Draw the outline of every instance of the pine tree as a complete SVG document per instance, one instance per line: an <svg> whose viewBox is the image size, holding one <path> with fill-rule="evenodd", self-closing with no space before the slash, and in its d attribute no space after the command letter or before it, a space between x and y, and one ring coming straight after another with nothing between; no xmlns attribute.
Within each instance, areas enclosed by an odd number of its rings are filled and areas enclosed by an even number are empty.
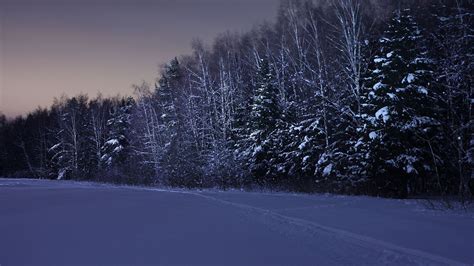
<svg viewBox="0 0 474 266"><path fill-rule="evenodd" d="M372 166L371 172L376 191L385 195L405 197L413 188L413 181L420 177L426 176L426 171L431 171L432 167L427 145L423 140L428 139L433 135L438 125L436 115L433 111L435 105L431 96L433 90L431 62L421 44L422 38L421 31L408 10L399 10L394 16L380 41L380 49L374 60L374 67L367 79L368 89L366 93L364 106L367 123L365 129L366 143L370 145L367 164Z"/></svg>

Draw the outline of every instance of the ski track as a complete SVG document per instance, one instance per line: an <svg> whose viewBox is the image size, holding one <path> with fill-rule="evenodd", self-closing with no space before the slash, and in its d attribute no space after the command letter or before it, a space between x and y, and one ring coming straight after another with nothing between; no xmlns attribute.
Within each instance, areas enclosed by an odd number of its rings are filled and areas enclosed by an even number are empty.
<svg viewBox="0 0 474 266"><path fill-rule="evenodd" d="M59 183L54 182L55 186L47 188L55 188L59 189L66 188L103 189L121 189L184 194L202 198L207 200L234 207L252 214L251 218L256 219L255 214L263 217L266 221L270 220L278 223L283 224L287 227L296 227L305 231L312 233L313 237L322 234L326 234L338 240L341 240L354 245L377 252L382 253L382 255L379 259L380 264L390 264L397 260L404 259L404 263L419 265L470 265L452 259L415 249L405 247L370 237L323 225L315 222L289 216L278 213L279 211L292 210L300 210L333 207L338 204L328 204L309 206L277 209L273 210L267 209L246 204L238 203L204 194L208 192L220 192L218 191L193 191L177 189L153 188L118 185L105 184L101 184L90 182L79 182ZM7 182L0 185L6 187L14 185L19 185L32 186L28 181L39 181L35 180L25 179L26 183L18 180L9 179L3 179ZM250 192L250 194L268 195L275 196L290 196L308 198L307 196L288 193L260 193ZM292 234L291 228L284 228L288 231ZM350 201L342 205L351 205Z"/></svg>
<svg viewBox="0 0 474 266"><path fill-rule="evenodd" d="M338 238L365 247L375 249L379 251L390 251L396 253L400 253L406 256L420 259L423 261L427 261L431 264L448 265L468 265L461 262L437 255L415 249L407 248L391 243L383 241L366 236L353 233L343 230L327 226L310 221L280 214L274 211L245 204L237 203L202 194L203 193L180 191L180 193L188 194L214 201L248 211L261 214L274 220L287 223L293 226L301 227L308 231L319 232L323 231L329 233Z"/></svg>

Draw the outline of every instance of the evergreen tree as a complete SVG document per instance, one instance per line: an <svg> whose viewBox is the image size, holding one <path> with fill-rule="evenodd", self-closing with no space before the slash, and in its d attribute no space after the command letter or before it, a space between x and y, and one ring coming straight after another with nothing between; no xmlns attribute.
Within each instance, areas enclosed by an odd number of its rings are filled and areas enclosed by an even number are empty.
<svg viewBox="0 0 474 266"><path fill-rule="evenodd" d="M314 119L312 118L301 121L296 125L290 125L286 131L285 143L283 152L279 153L286 173L290 177L289 184L291 185L296 189L302 191L310 191L317 187L321 188L321 184L319 184L315 178L316 164L320 155L324 149L324 132L321 127L320 119Z"/></svg>
<svg viewBox="0 0 474 266"><path fill-rule="evenodd" d="M102 155L101 159L104 165L109 169L123 166L127 161L129 154L128 147L130 143L128 137L131 121L130 122L131 112L134 105L134 100L130 97L126 99L122 99L119 105L115 106L112 115L111 113L112 118L107 121L108 133L107 139L102 147Z"/></svg>
<svg viewBox="0 0 474 266"><path fill-rule="evenodd" d="M270 176L270 169L273 162L277 155L271 137L275 137L272 133L281 123L281 113L278 101L278 90L275 85L273 76L271 72L270 65L266 59L261 59L259 63L257 74L257 82L250 115L250 142L251 144L249 152L250 158L250 168L253 175L259 183L265 183L269 181L273 181L274 177Z"/></svg>
<svg viewBox="0 0 474 266"><path fill-rule="evenodd" d="M159 110L161 114L160 117L161 125L163 126L162 130L167 132L171 136L175 135L178 126L176 100L177 102L177 84L181 78L181 72L179 62L175 57L169 64L165 66L165 69L159 81L159 85L156 89L156 95L158 103Z"/></svg>
<svg viewBox="0 0 474 266"><path fill-rule="evenodd" d="M268 135L276 126L279 121L281 113L278 102L278 90L273 82L275 82L268 61L265 59L261 59L257 74L257 82L251 113L251 128L254 132L252 134L256 133L261 134L264 136Z"/></svg>
<svg viewBox="0 0 474 266"><path fill-rule="evenodd" d="M371 173L377 193L388 195L404 197L413 189L413 181L420 177L426 176L426 172L433 170L427 144L422 140L429 139L435 133L438 125L434 111L435 104L431 95L434 88L432 81L431 61L421 43L422 37L420 29L408 10L399 10L394 16L380 41L380 49L374 60L374 67L367 79L368 88L364 106L367 123L365 129L366 141L370 148L366 149L369 153L367 166L372 166Z"/></svg>
<svg viewBox="0 0 474 266"><path fill-rule="evenodd" d="M193 166L197 157L189 143L188 135L186 133L183 100L183 86L182 82L184 77L182 71L179 61L175 58L166 66L159 81L159 85L156 90L156 99L158 106L159 119L158 128L159 139L161 139L161 175L160 180L165 183L177 185L189 185L188 183L192 183L198 173Z"/></svg>

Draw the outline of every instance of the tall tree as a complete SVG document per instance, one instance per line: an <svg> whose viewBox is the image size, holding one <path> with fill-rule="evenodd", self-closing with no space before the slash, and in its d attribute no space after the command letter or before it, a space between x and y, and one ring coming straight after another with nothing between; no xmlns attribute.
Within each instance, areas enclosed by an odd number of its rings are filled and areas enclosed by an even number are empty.
<svg viewBox="0 0 474 266"><path fill-rule="evenodd" d="M414 180L427 175L427 171L433 171L432 157L424 140L435 134L439 124L436 114L432 111L436 110L432 95L435 89L432 77L432 62L422 44L422 36L421 31L408 9L396 11L388 27L380 41L380 49L374 60L374 67L367 81L369 85L366 97L366 140L369 145L370 165L374 167L371 172L376 192L390 195L404 197L414 189Z"/></svg>
<svg viewBox="0 0 474 266"><path fill-rule="evenodd" d="M272 145L271 134L277 127L280 123L281 113L278 100L278 90L275 85L273 76L271 72L270 65L266 59L261 59L259 63L257 75L257 85L255 89L255 94L253 98L252 109L250 115L250 127L251 131L250 136L250 153L251 159L250 168L256 178L259 182L265 182L264 177L268 176L272 161L276 156L274 147Z"/></svg>
<svg viewBox="0 0 474 266"><path fill-rule="evenodd" d="M115 106L111 117L107 122L107 126L108 130L107 139L102 147L102 154L101 160L109 169L113 168L124 167L130 155L129 147L130 143L129 138L131 119L131 113L134 106L134 102L133 98L129 97L121 100L119 105Z"/></svg>
<svg viewBox="0 0 474 266"><path fill-rule="evenodd" d="M56 132L56 142L49 150L53 155L52 159L55 163L57 171L57 179L62 179L66 177L73 178L81 178L83 174L87 172L89 164L88 160L90 155L87 130L89 129L87 118L87 96L82 95L68 99L64 97L57 103L55 107L58 113L58 117Z"/></svg>
<svg viewBox="0 0 474 266"><path fill-rule="evenodd" d="M457 180L447 180L446 191L457 190L458 195L465 199L470 193L468 186L469 182L474 183L474 116L473 112L474 96L473 80L474 64L474 48L473 44L474 30L472 26L474 15L469 1L456 1L455 6L438 5L434 16L436 29L432 34L432 53L436 58L436 69L437 83L441 88L437 98L443 107L443 124L445 141L441 151L445 163L442 167L448 170L445 176L457 176ZM452 188L453 184L457 184L457 188Z"/></svg>

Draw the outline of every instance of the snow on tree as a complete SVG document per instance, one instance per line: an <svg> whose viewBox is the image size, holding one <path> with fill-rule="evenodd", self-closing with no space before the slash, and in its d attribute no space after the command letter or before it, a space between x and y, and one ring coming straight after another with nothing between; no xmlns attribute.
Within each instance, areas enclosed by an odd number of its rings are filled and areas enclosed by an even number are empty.
<svg viewBox="0 0 474 266"><path fill-rule="evenodd" d="M87 96L81 94L80 96L71 98L63 98L57 103L56 107L58 111L58 117L56 132L56 141L54 145L49 148L57 173L57 179L62 179L66 177L78 177L88 171L89 162L88 153L88 129L89 127L87 119Z"/></svg>
<svg viewBox="0 0 474 266"><path fill-rule="evenodd" d="M335 19L332 26L336 29L335 34L329 35L330 44L334 46L337 52L334 56L334 66L325 72L331 72L331 77L327 81L326 89L319 89L320 92L315 95L323 112L315 117L321 118L319 122L321 131L326 135L325 143L320 151L315 162L315 175L318 187L327 190L341 193L358 192L365 184L366 178L364 174L362 158L366 152L360 145L362 120L361 113L361 106L363 86L362 77L366 70L367 64L365 57L367 57L368 44L366 38L365 26L367 19L363 14L363 5L361 1L355 0L348 1L333 1Z"/></svg>
<svg viewBox="0 0 474 266"><path fill-rule="evenodd" d="M275 156L270 136L280 122L281 113L278 101L278 90L275 85L273 76L271 72L270 65L266 59L259 60L258 70L256 76L257 82L251 108L249 127L250 131L249 139L250 145L248 152L250 159L250 168L256 179L262 183L266 182L269 174L269 170L272 158Z"/></svg>
<svg viewBox="0 0 474 266"><path fill-rule="evenodd" d="M417 178L425 176L427 172L433 171L433 164L425 141L435 134L439 124L435 111L435 103L432 95L435 88L432 77L432 62L422 44L422 36L420 28L410 14L410 10L405 9L396 11L383 37L379 41L380 48L374 60L374 66L367 80L368 87L364 105L366 118L365 139L366 145L370 145L368 157L376 189L395 196L405 197L410 189L414 189Z"/></svg>
<svg viewBox="0 0 474 266"><path fill-rule="evenodd" d="M106 140L107 122L109 119L112 102L110 99L104 99L99 93L99 96L89 102L89 115L88 115L90 122L89 124L91 128L91 141L92 143L91 152L95 155L91 156L91 160L94 162L94 166L90 166L99 171L102 167L102 147Z"/></svg>
<svg viewBox="0 0 474 266"><path fill-rule="evenodd" d="M155 91L145 84L136 87L136 106L125 112L118 98L88 100L84 95L58 101L48 110L33 112L25 118L4 121L0 134L0 175L25 171L39 177L70 178L92 178L114 169L116 174L149 178L159 184L179 186L244 186L256 183L303 191L374 194L388 196L431 194L457 194L464 198L469 195L468 184L473 183L473 155L474 151L472 106L473 102L472 75L472 12L468 1L442 1L421 7L407 0L397 6L415 7L419 24L426 29L423 34L408 10L398 10L381 39L380 31L395 6L382 7L376 1L338 0L315 3L309 0L283 0L275 23L266 23L244 34L224 33L208 46L200 42L193 42L192 53L173 60L162 68ZM436 16L428 16L435 9Z"/></svg>
<svg viewBox="0 0 474 266"><path fill-rule="evenodd" d="M316 164L320 155L324 151L325 145L325 136L323 123L323 119L318 119L310 118L297 123L296 125L289 125L285 133L281 134L286 143L283 143L284 150L278 154L281 159L281 166L278 166L290 177L290 183L294 183L295 188L301 190L310 190L319 185L315 179Z"/></svg>
<svg viewBox="0 0 474 266"><path fill-rule="evenodd" d="M435 21L436 29L432 36L432 49L437 61L436 68L437 83L442 88L437 96L444 110L443 116L444 140L444 144L440 152L445 162L444 167L449 171L449 175L457 176L457 193L464 199L470 195L469 182L474 185L474 162L472 157L474 146L474 117L472 112L474 103L473 74L474 48L473 44L474 32L472 25L474 14L471 7L469 1L457 1L454 7L439 5L433 17ZM445 190L449 189L449 179L444 182Z"/></svg>
<svg viewBox="0 0 474 266"><path fill-rule="evenodd" d="M159 178L163 183L182 186L198 185L203 181L199 178L201 173L198 169L199 161L200 157L197 151L189 123L190 119L189 108L185 93L186 92L184 82L187 80L183 68L175 57L169 64L165 66L157 88L155 93L158 117L158 124L157 132L161 145L160 153L161 170Z"/></svg>
<svg viewBox="0 0 474 266"><path fill-rule="evenodd" d="M253 100L252 108L250 116L251 116L251 122L250 126L253 131L253 134L263 134L264 136L273 130L280 117L281 113L278 101L278 91L275 86L273 78L269 64L267 60L261 58L258 70L257 77L258 81Z"/></svg>
<svg viewBox="0 0 474 266"><path fill-rule="evenodd" d="M106 167L110 169L111 168L122 166L126 163L129 154L128 147L130 143L128 137L131 121L130 122L131 114L131 110L134 105L134 99L130 97L121 100L120 104L114 108L111 117L107 122L107 127L108 131L107 138L102 147L102 154L101 160Z"/></svg>

